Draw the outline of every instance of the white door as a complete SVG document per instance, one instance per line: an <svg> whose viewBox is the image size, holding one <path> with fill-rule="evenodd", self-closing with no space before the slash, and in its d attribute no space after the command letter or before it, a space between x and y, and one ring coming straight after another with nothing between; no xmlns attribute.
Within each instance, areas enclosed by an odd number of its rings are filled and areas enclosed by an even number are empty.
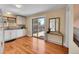
<svg viewBox="0 0 79 59"><path fill-rule="evenodd" d="M3 53L4 42L4 38L3 40L4 36L3 37L4 33L3 27L4 29L3 25L2 14L1 9L0 12L0 54Z"/></svg>

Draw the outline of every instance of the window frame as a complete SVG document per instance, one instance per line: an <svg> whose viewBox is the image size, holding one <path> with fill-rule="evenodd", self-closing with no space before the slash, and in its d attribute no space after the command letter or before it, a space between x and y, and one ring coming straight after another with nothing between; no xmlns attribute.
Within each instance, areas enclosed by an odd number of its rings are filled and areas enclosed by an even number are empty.
<svg viewBox="0 0 79 59"><path fill-rule="evenodd" d="M52 18L49 18L49 30L50 28L50 20L51 20L55 19L55 31L49 31L52 32L60 32L60 17L56 17ZM58 26L58 31L56 31L56 19L59 19Z"/></svg>

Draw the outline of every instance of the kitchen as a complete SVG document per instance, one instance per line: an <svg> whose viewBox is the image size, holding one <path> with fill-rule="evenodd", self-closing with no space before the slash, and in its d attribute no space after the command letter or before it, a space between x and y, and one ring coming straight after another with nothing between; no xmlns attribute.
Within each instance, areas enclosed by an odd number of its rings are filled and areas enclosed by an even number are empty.
<svg viewBox="0 0 79 59"><path fill-rule="evenodd" d="M4 15L2 16L2 20L0 24L0 29L1 27L0 32L0 36L1 34L0 39L3 39L1 40L0 41L1 44L0 49L0 53L4 53L2 52L4 49L4 44L6 43L10 41L12 41L18 38L20 38L26 36L26 31L25 22L26 18L23 16L15 16L11 14L8 12L6 13L7 15L8 16ZM3 25L2 23L3 21ZM4 42L5 42L5 43L4 43Z"/></svg>
<svg viewBox="0 0 79 59"><path fill-rule="evenodd" d="M22 16L10 17L8 16L4 17L6 16L3 17L4 23L4 41L8 41L14 39L25 36L26 34L25 19L26 18Z"/></svg>
<svg viewBox="0 0 79 59"><path fill-rule="evenodd" d="M2 39L4 40L1 41L1 45L3 49L1 50L0 51L2 51L5 53L3 54L9 53L9 54L13 53L17 54L16 53L22 54L29 53L31 54L32 52L33 54L38 53L46 53L44 52L49 53L68 53L68 47L67 49L68 45L64 43L67 41L64 42L65 37L64 33L65 35L65 11L66 13L65 6L67 5L41 5L37 4L39 5L30 5L32 4L26 5L13 5L9 4L11 5L0 5L0 8L2 8L1 21L0 23L2 24L0 27L3 30L0 32L3 32L3 34L0 33L2 35L1 38ZM56 46L55 50L60 52L54 52L54 46ZM57 9L56 7L57 11L56 9L55 11L53 6L57 6ZM50 49L50 47L46 47L44 46L48 46L48 44L52 46ZM33 36L33 29L34 31L35 34L34 34L36 37ZM59 50L58 47L61 47ZM51 50L51 52L49 51L48 50ZM47 50L46 50L44 49L49 49ZM40 14L39 12L40 10ZM53 27L52 25L53 23ZM39 35L39 39L38 37ZM42 43L42 47L41 45ZM26 7L28 8L25 8ZM43 34L45 35L42 35ZM62 50L63 49L65 50Z"/></svg>

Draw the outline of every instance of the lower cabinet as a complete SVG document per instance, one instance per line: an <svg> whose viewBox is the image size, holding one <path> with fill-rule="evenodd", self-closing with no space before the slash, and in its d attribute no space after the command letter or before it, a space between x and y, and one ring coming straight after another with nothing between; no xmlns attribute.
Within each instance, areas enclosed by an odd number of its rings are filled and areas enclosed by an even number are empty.
<svg viewBox="0 0 79 59"><path fill-rule="evenodd" d="M64 40L62 38L64 37L56 35L47 34L48 40L50 42L61 45L63 44L62 40Z"/></svg>
<svg viewBox="0 0 79 59"><path fill-rule="evenodd" d="M26 34L26 30L24 29L21 29L17 30L17 38L20 37L27 35Z"/></svg>
<svg viewBox="0 0 79 59"><path fill-rule="evenodd" d="M4 41L12 40L26 35L26 33L25 29L18 29L14 30L5 30L4 35Z"/></svg>
<svg viewBox="0 0 79 59"><path fill-rule="evenodd" d="M26 29L23 29L23 36L27 35L26 34Z"/></svg>
<svg viewBox="0 0 79 59"><path fill-rule="evenodd" d="M11 35L10 30L5 30L4 33L4 41L7 41L11 39Z"/></svg>
<svg viewBox="0 0 79 59"><path fill-rule="evenodd" d="M11 35L11 39L15 39L17 36L17 30L12 30L10 31Z"/></svg>
<svg viewBox="0 0 79 59"><path fill-rule="evenodd" d="M23 31L24 30L21 29L17 30L17 38L20 37L24 36L23 35Z"/></svg>

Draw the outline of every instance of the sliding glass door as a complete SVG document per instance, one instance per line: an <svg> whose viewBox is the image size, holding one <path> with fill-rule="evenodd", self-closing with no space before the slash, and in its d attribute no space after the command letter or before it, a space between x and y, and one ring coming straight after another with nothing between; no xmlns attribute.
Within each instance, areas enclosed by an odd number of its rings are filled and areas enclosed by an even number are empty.
<svg viewBox="0 0 79 59"><path fill-rule="evenodd" d="M33 19L32 22L32 36L34 37L38 37L38 20L37 19Z"/></svg>
<svg viewBox="0 0 79 59"><path fill-rule="evenodd" d="M32 36L35 37L42 39L46 38L45 37L45 18L43 17L39 18L36 18L32 20Z"/></svg>

